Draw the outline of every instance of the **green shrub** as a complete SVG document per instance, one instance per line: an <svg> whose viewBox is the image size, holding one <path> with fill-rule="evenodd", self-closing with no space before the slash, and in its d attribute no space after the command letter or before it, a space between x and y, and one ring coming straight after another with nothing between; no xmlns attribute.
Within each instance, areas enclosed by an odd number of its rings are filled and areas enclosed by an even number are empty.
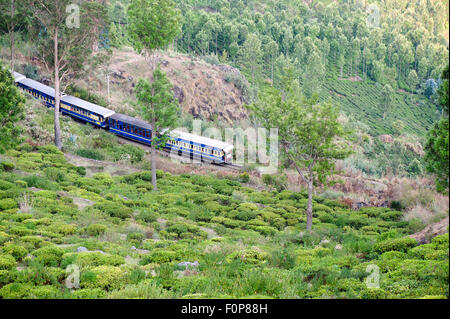
<svg viewBox="0 0 450 319"><path fill-rule="evenodd" d="M244 249L246 250L242 250L234 252L230 254L226 257L226 261L228 262L232 262L234 260L240 260L243 262L251 264L265 263L266 262L268 258L268 254L262 251L255 249Z"/></svg>
<svg viewBox="0 0 450 319"><path fill-rule="evenodd" d="M48 245L50 246L45 246L36 250L32 253L36 258L36 260L46 266L49 266L58 267L62 259L62 257L64 253L63 249L54 245Z"/></svg>
<svg viewBox="0 0 450 319"><path fill-rule="evenodd" d="M45 285L47 286L43 286L33 287L30 291L27 297L33 299L57 299L61 297L62 295L59 289L53 286Z"/></svg>
<svg viewBox="0 0 450 319"><path fill-rule="evenodd" d="M112 291L108 296L109 298L114 299L165 299L173 297L171 292L170 292L151 280L145 280L140 282L136 285L128 285L124 288L120 290Z"/></svg>
<svg viewBox="0 0 450 319"><path fill-rule="evenodd" d="M73 291L71 295L72 300L73 299L102 299L106 297L106 293L103 289L97 288L94 288L90 289L78 289Z"/></svg>
<svg viewBox="0 0 450 319"><path fill-rule="evenodd" d="M8 181L4 180L0 180L0 190L9 190L15 187L16 186L12 183Z"/></svg>
<svg viewBox="0 0 450 319"><path fill-rule="evenodd" d="M136 217L137 220L140 220L146 223L151 223L156 221L158 216L155 212L148 210L142 210Z"/></svg>
<svg viewBox="0 0 450 319"><path fill-rule="evenodd" d="M14 170L15 166L12 162L11 162L4 161L0 163L0 166L1 170L6 171L10 171Z"/></svg>
<svg viewBox="0 0 450 319"><path fill-rule="evenodd" d="M106 232L107 228L107 226L100 224L91 224L87 227L86 231L88 235L93 236L98 236Z"/></svg>
<svg viewBox="0 0 450 319"><path fill-rule="evenodd" d="M143 280L145 279L146 275L145 271L142 270L138 268L133 270L132 271L130 274L130 282L133 284L137 284Z"/></svg>
<svg viewBox="0 0 450 319"><path fill-rule="evenodd" d="M243 183L248 183L250 181L250 177L248 173L249 172L244 172L240 174L239 177L239 181Z"/></svg>
<svg viewBox="0 0 450 319"><path fill-rule="evenodd" d="M16 200L10 198L6 198L4 199L0 199L0 211L8 210L10 209L17 208L18 206L18 204Z"/></svg>
<svg viewBox="0 0 450 319"><path fill-rule="evenodd" d="M137 232L132 232L127 234L127 240L130 241L135 241L140 243L141 242L145 239L145 235L143 233Z"/></svg>
<svg viewBox="0 0 450 319"><path fill-rule="evenodd" d="M80 284L80 288L99 288L107 290L117 289L124 285L125 273L121 268L113 266L107 265L100 265L102 266L95 267L91 269L92 274L94 274L93 278L90 278L90 280L86 280L86 277L82 276Z"/></svg>
<svg viewBox="0 0 450 319"><path fill-rule="evenodd" d="M176 260L178 257L176 252L167 250L154 250L143 258L140 262L143 266L144 265L151 263L160 263L158 264L167 263Z"/></svg>
<svg viewBox="0 0 450 319"><path fill-rule="evenodd" d="M26 256L28 252L26 248L22 246L16 244L10 243L8 243L4 245L2 249L4 253L11 255L15 258L15 260L19 261L24 257Z"/></svg>
<svg viewBox="0 0 450 319"><path fill-rule="evenodd" d="M405 252L414 247L417 245L417 240L416 240L412 238L406 237L404 238L390 239L382 241L378 243L374 246L374 250L379 253L381 254L388 251L400 251Z"/></svg>
<svg viewBox="0 0 450 319"><path fill-rule="evenodd" d="M14 227L13 227L8 231L12 234L17 235L22 237L23 236L27 236L32 234L33 232L32 230L27 228L23 226L16 226Z"/></svg>
<svg viewBox="0 0 450 319"><path fill-rule="evenodd" d="M278 249L274 250L270 256L269 261L270 265L271 265L278 268L291 269L295 267L296 261L296 256L294 252L288 249L284 248L282 249Z"/></svg>
<svg viewBox="0 0 450 319"><path fill-rule="evenodd" d="M93 149L81 148L82 149L77 149L75 152L76 155L87 158L97 160L105 160L105 156L104 155L101 151L97 149Z"/></svg>
<svg viewBox="0 0 450 319"><path fill-rule="evenodd" d="M0 289L0 296L4 299L22 299L28 297L28 296L30 292L33 287L29 284L19 283L11 283L4 286Z"/></svg>
<svg viewBox="0 0 450 319"><path fill-rule="evenodd" d="M1 254L0 257L0 270L9 270L15 267L17 263L16 262L15 258L12 255L8 254Z"/></svg>
<svg viewBox="0 0 450 319"><path fill-rule="evenodd" d="M114 202L105 202L103 203L98 203L94 205L94 208L96 208L106 213L112 217L117 217L123 219L125 219L131 217L133 210L130 208L118 203Z"/></svg>
<svg viewBox="0 0 450 319"><path fill-rule="evenodd" d="M121 256L117 255L113 255L100 252L91 252L70 253L64 254L62 257L61 266L64 268L71 264L76 264L82 266L97 266L106 265L117 266L121 265L125 263L125 259Z"/></svg>

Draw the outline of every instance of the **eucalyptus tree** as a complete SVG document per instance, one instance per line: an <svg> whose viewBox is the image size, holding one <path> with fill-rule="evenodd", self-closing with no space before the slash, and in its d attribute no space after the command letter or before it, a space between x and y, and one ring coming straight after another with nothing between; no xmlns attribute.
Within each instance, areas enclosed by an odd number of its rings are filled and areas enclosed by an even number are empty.
<svg viewBox="0 0 450 319"><path fill-rule="evenodd" d="M26 0L0 0L0 19L5 23L7 31L9 35L10 45L10 69L14 71L15 65L15 42L16 28L18 24L26 19Z"/></svg>
<svg viewBox="0 0 450 319"><path fill-rule="evenodd" d="M312 201L315 185L319 183L328 184L328 178L336 173L335 161L349 156L352 152L345 138L347 133L338 120L340 110L329 102L318 103L318 97L314 94L309 100L301 95L298 82L294 80L293 70L288 70L285 78L283 92L272 87L263 92L258 101L248 107L266 129L278 128L279 144L283 155L289 159L291 164L298 173L302 181L307 185L308 199L306 211L307 221L306 227L309 232L312 228L313 207Z"/></svg>
<svg viewBox="0 0 450 319"><path fill-rule="evenodd" d="M133 47L138 53L143 54L150 65L153 71L156 67L155 63L157 50L164 48L172 42L181 31L182 17L173 0L131 0L128 10L128 21L129 19L128 33L131 39Z"/></svg>
<svg viewBox="0 0 450 319"><path fill-rule="evenodd" d="M131 0L128 10L128 18L130 23L129 32L134 49L145 57L151 69L154 83L147 81L141 81L136 91L138 103L145 106L144 110L148 111L143 117L151 122L152 128L151 158L152 166L152 182L154 190L157 191L157 179L156 172L157 166L156 159L157 139L158 129L164 127L158 125L160 122L170 128L173 117L168 115L172 113L171 103L167 104L167 115L164 111L164 102L170 101L170 93L173 99L173 92L168 93L167 88L169 85L156 63L155 55L156 51L163 48L172 42L181 31L182 20L181 13L175 7L174 0Z"/></svg>
<svg viewBox="0 0 450 319"><path fill-rule="evenodd" d="M62 137L59 118L60 103L62 91L77 77L81 76L87 69L87 65L91 56L93 44L98 41L99 31L106 22L106 8L101 4L94 1L81 1L79 5L74 5L72 0L27 0L34 18L41 23L35 28L38 35L38 48L40 60L53 75L53 79L55 90L55 103L54 120L55 144L60 150L62 146Z"/></svg>

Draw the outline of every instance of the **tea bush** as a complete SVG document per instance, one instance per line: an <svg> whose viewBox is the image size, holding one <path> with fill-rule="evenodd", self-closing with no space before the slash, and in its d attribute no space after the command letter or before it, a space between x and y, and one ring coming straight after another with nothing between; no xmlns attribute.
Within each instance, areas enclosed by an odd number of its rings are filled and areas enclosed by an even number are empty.
<svg viewBox="0 0 450 319"><path fill-rule="evenodd" d="M158 170L159 193L151 192L151 172L145 171L119 176L96 172L67 163L62 153L53 146L39 147L22 145L17 151L9 150L5 156L17 167L8 171L0 168L0 298L295 298L448 298L448 234L437 236L428 244L420 245L407 235L425 226L414 221L402 221L402 212L388 208L367 207L355 212L338 202L335 194L313 197L313 232L305 232L307 193L284 190L258 191L241 185L248 177L198 176L192 174L172 175ZM81 288L71 292L63 289L66 267L74 264L81 268ZM380 289L368 290L363 282L368 275L367 265L377 264L381 273ZM116 141L99 133L91 143L106 142L105 147L99 150L109 160ZM177 266L182 261L199 262L197 267ZM132 149L121 148L128 156ZM87 251L76 252L79 247L85 247Z"/></svg>

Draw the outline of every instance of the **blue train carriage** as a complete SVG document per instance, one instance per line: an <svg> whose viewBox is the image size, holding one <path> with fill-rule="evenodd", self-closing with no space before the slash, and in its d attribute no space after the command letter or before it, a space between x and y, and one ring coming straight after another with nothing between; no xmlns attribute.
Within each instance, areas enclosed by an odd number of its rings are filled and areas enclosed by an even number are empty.
<svg viewBox="0 0 450 319"><path fill-rule="evenodd" d="M19 73L14 72L13 75L15 77L16 85L23 91L38 100L41 100L42 104L48 107L54 107L55 99L55 90L52 88L34 80L27 78Z"/></svg>
<svg viewBox="0 0 450 319"><path fill-rule="evenodd" d="M65 114L77 119L90 123L94 125L102 128L106 128L108 124L108 118L116 112L100 106L83 100L74 96L66 95L61 100L60 111L61 109L62 114Z"/></svg>
<svg viewBox="0 0 450 319"><path fill-rule="evenodd" d="M178 155L187 157L205 162L218 163L232 163L232 158L234 146L228 143L197 135L177 130L172 130L169 135L169 139L165 147L166 150L172 152L177 152Z"/></svg>
<svg viewBox="0 0 450 319"><path fill-rule="evenodd" d="M113 133L119 136L139 142L147 145L151 145L152 132L152 128L150 124L142 120L118 113L109 116L108 122L109 130Z"/></svg>

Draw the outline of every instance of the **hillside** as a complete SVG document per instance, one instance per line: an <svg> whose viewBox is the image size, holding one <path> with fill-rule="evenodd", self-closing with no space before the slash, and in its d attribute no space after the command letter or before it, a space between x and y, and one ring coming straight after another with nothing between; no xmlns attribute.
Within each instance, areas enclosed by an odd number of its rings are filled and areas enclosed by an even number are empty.
<svg viewBox="0 0 450 319"><path fill-rule="evenodd" d="M212 65L196 57L173 53L161 53L159 60L162 69L167 75L174 87L174 93L178 100L183 111L192 115L196 118L208 120L218 119L228 125L237 124L248 119L248 112L243 106L245 99L241 89L231 82L230 78L237 79L241 77L240 71L227 65ZM144 58L131 50L125 48L121 50L114 50L108 65L110 75L111 109L129 114L135 114L134 106L130 103L134 98L133 88L140 78L151 78L150 68ZM77 82L77 86L87 89L91 92L100 96L107 100L107 84L106 77L102 76L103 70L97 70L92 78L83 79Z"/></svg>
<svg viewBox="0 0 450 319"><path fill-rule="evenodd" d="M39 7L13 7L18 1L0 0L0 271L0 299L188 299L189 308L198 299L254 299L449 299L449 207L448 182L448 146L448 69L449 45L448 0L431 1L381 0L119 0L81 2L83 23L76 28L56 22L59 38L41 17L65 16L69 0L44 0ZM251 134L247 135L243 151L236 138L233 156L244 155L246 163L183 162L149 146L180 145L171 133L168 142L153 133L171 125L191 129L195 119L201 119L202 136L211 127L224 134L226 128L242 129L262 127L280 129L276 145L258 143L258 151L270 151L277 156L277 171L264 175L261 163L250 160ZM72 115L60 115L40 102L58 103L58 97L45 87L29 95L28 79L14 81L8 66L10 54L16 71L57 89L59 73L63 92L136 118L152 117L151 138L148 125L130 119L120 124L120 115L98 116L105 110L81 101L71 107ZM187 134L181 146L204 156L216 155L228 160L228 146ZM154 52L164 74L152 71L144 56ZM137 83L142 78L151 80L148 86ZM225 152L210 152L213 145ZM131 139L118 137L118 129ZM178 310L170 305L161 311ZM53 54L49 47L61 49Z"/></svg>
<svg viewBox="0 0 450 319"><path fill-rule="evenodd" d="M63 154L52 146L34 147L26 143L17 150L11 150L2 158L0 192L0 240L2 247L0 258L0 298L282 298L448 298L448 234L435 237L430 244L418 246L416 239L404 237L416 231L414 223L400 220L403 213L386 208L367 208L352 212L341 203L319 197L314 197L315 217L313 234L304 233L305 192L256 191L243 185L235 179L216 176L176 175L158 171L160 193L151 192L150 173L146 171L117 176L102 172L84 178L85 169L68 163ZM80 289L70 290L64 286L65 268L74 263L80 265ZM368 275L366 267L377 264L381 273L380 289L368 289L364 282Z"/></svg>

